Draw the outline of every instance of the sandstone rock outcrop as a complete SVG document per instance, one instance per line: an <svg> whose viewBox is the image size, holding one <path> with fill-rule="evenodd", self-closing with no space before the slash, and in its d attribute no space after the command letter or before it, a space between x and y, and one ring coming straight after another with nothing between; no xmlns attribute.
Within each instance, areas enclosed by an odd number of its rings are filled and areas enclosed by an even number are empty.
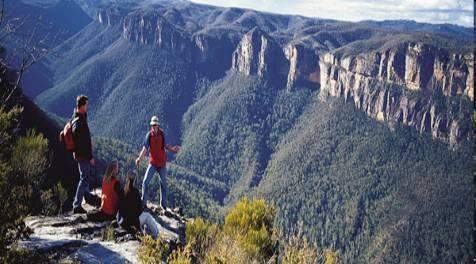
<svg viewBox="0 0 476 264"><path fill-rule="evenodd" d="M146 13L142 12L128 14L124 19L123 24L123 37L129 41L144 44L155 45L160 48L167 49L171 52L180 54L187 50L190 51L190 47L189 42L186 36L159 14L155 12Z"/></svg>
<svg viewBox="0 0 476 264"><path fill-rule="evenodd" d="M442 140L453 146L464 140L469 140L471 135L471 128L466 124L470 117L466 110L470 101L473 100L472 69L468 65L463 56L450 55L444 51L428 46L417 43L384 51L354 56L347 56L340 58L331 53L324 54L319 62L321 71L320 78L321 92L353 102L357 108L365 112L371 117L381 121L393 123L399 123L410 126L423 133L428 132L435 138Z"/></svg>
<svg viewBox="0 0 476 264"><path fill-rule="evenodd" d="M282 50L276 42L264 32L257 28L254 28L243 36L232 56L232 68L247 75L257 75L266 79L276 80L283 75L283 69L287 68L287 64Z"/></svg>
<svg viewBox="0 0 476 264"><path fill-rule="evenodd" d="M311 84L311 86L316 84L320 86L320 77L319 62L317 54L315 50L308 48L298 44L295 45L289 44L284 49L287 58L289 62L289 69L287 77L287 82L286 87L288 91L291 91L296 84L300 81L307 82Z"/></svg>
<svg viewBox="0 0 476 264"><path fill-rule="evenodd" d="M29 240L21 241L20 246L28 250L55 257L51 260L57 262L104 263L138 263L138 259L137 252L140 245L139 240L125 230L108 222L95 223L86 221L86 215L62 215L57 217L31 216L25 219L25 224L33 230L33 234L30 236ZM179 214L170 211L167 216L152 212L153 216L159 224L159 230L160 238L167 243L173 248L179 244L185 245L185 223L183 218ZM108 239L107 235L108 229L113 230ZM149 207L157 208L157 206L149 203ZM91 210L86 204L82 204L86 209Z"/></svg>
<svg viewBox="0 0 476 264"><path fill-rule="evenodd" d="M224 73L232 67L232 61L230 58L237 45L240 40L240 36L234 35L209 34L202 32L192 35L193 49L193 60L196 65L197 70L212 79L217 79L224 75Z"/></svg>
<svg viewBox="0 0 476 264"><path fill-rule="evenodd" d="M126 11L122 9L114 7L109 7L111 8L105 8L99 11L97 17L99 23L108 26L112 26L120 24L122 21L124 14Z"/></svg>

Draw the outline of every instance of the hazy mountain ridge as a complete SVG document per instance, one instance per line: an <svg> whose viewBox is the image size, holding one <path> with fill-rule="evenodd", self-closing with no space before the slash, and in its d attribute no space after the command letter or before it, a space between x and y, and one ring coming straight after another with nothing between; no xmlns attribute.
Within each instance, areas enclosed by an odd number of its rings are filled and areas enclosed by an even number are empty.
<svg viewBox="0 0 476 264"><path fill-rule="evenodd" d="M469 42L465 40L458 41L441 35L429 36L425 33L411 33L381 28L370 23L354 23L261 13L251 10L232 8L221 8L194 4L184 1L175 3L159 1L153 4L113 4L100 10L97 17L97 22L103 25L103 31L110 31L116 40L124 39L133 45L144 45L144 50L156 49L170 54L175 61L183 61L191 66L191 71L183 73L190 76L194 72L208 79L220 78L231 68L249 75L257 75L291 91L298 84L326 91L331 95L354 99L356 105L373 117L382 121L403 123L423 132L427 132L453 146L470 137L470 130L464 121L469 118L464 106L450 115L445 114L445 107L440 107L441 103L432 103L441 95L457 98L473 97L473 68ZM409 91L427 91L416 97L431 103L410 102L407 97L397 98L395 93L384 94L390 84L397 93ZM96 61L90 53L80 55L78 61ZM90 50L102 50L82 35ZM63 46L59 50L66 50L75 55L80 53ZM188 83L188 89L193 89L194 76ZM392 101L393 106L382 107L388 101ZM370 84L383 89L368 88ZM64 60L55 60L66 65ZM72 68L68 65L60 68ZM182 106L187 108L190 102Z"/></svg>

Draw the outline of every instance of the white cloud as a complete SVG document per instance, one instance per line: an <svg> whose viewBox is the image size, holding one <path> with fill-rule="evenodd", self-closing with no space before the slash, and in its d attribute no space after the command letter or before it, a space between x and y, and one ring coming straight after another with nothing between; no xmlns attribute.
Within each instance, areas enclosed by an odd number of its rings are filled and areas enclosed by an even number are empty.
<svg viewBox="0 0 476 264"><path fill-rule="evenodd" d="M449 9L456 9L460 8L460 5L458 1L452 0L405 0L407 1L403 1L403 5L409 8L410 9L414 8L419 9L444 9L442 10Z"/></svg>
<svg viewBox="0 0 476 264"><path fill-rule="evenodd" d="M241 7L276 13L293 14L298 14L306 16L326 18L351 21L368 20L405 19L431 23L446 23L457 24L467 26L473 26L473 2L468 0L403 0L399 1L391 0L286 0L233 0L224 2L217 0L193 0L191 1L206 3L214 5L221 5Z"/></svg>

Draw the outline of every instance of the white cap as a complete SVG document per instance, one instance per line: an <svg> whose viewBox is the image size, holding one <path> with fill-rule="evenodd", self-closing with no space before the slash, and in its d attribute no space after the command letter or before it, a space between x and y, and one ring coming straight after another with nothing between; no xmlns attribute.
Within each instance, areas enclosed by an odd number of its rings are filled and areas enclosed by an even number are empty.
<svg viewBox="0 0 476 264"><path fill-rule="evenodd" d="M151 127L153 125L159 125L159 118L157 116L153 116L151 119L150 123Z"/></svg>

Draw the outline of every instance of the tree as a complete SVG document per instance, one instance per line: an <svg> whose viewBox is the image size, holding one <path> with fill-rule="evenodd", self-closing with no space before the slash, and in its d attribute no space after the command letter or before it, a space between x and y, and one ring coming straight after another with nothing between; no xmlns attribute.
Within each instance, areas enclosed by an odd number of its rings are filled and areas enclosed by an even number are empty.
<svg viewBox="0 0 476 264"><path fill-rule="evenodd" d="M40 177L44 174L48 164L46 159L48 148L47 140L41 135L32 130L28 132L26 136L22 137L16 136L13 131L16 126L21 115L22 108L16 107L9 111L0 106L0 133L2 140L0 140L0 199L2 202L0 209L0 238L0 261L4 262L10 248L18 239L27 237L31 232L22 219L30 212L33 206L31 202L34 194L39 192ZM25 152L28 157L28 162L21 162L24 158ZM35 165L35 168L30 167L31 163Z"/></svg>
<svg viewBox="0 0 476 264"><path fill-rule="evenodd" d="M0 63L3 67L4 72L3 73L7 78L7 82L2 82L4 91L3 95L0 99L0 105L6 105L10 101L17 91L19 89L22 78L27 70L44 58L50 51L46 44L47 40L56 38L48 33L44 35L40 35L37 28L41 21L36 21L39 23L32 23L36 25L29 29L24 28L29 17L15 17L7 18L5 14L5 0L0 0L0 42L4 42L8 39L15 39L18 44L17 44L12 53L12 59L8 60L5 47L1 47L0 53L3 53L0 59ZM18 70L13 72L9 69L8 64L18 60Z"/></svg>

